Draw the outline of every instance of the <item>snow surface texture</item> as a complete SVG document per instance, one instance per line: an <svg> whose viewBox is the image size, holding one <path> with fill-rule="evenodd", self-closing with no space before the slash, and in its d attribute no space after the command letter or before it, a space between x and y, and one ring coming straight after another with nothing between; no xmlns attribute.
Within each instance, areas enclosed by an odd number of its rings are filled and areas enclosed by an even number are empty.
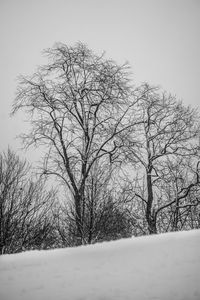
<svg viewBox="0 0 200 300"><path fill-rule="evenodd" d="M128 299L135 300L187 300L200 299L200 229L187 232L170 233L153 236L127 239L74 248L60 249L45 251L32 251L11 255L4 255L0 257L0 300L7 300L85 300L115 300L119 299L124 300Z"/></svg>

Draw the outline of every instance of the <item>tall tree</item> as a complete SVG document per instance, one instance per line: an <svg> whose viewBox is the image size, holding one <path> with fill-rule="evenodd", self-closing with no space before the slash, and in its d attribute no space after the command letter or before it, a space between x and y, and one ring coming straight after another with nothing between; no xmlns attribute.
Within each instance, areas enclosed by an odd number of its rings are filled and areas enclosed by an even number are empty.
<svg viewBox="0 0 200 300"><path fill-rule="evenodd" d="M77 236L81 244L84 239L84 213L86 186L92 167L96 161L108 164L112 163L119 147L117 136L136 124L130 124L130 110L134 105L134 101L130 101L132 90L129 81L129 69L127 65L119 66L113 61L104 59L104 55L97 56L84 45L80 43L73 47L69 47L63 44L58 44L54 47L45 51L49 60L48 64L39 68L33 76L27 77L21 77L17 96L13 108L13 114L22 108L30 115L31 129L30 133L23 137L27 146L34 145L45 145L46 153L43 162L43 172L47 175L54 174L67 186L75 205Z"/></svg>
<svg viewBox="0 0 200 300"><path fill-rule="evenodd" d="M135 114L134 123L136 116L141 122L136 133L129 133L124 142L127 147L126 154L129 162L134 162L134 168L136 163L140 166L137 174L137 178L141 178L135 191L135 197L144 203L145 209L145 215L148 226L149 233L157 233L157 221L158 215L165 209L178 201L178 203L187 198L188 193L195 187L200 185L199 177L200 173L198 158L198 151L199 147L198 142L199 128L198 117L194 110L189 107L185 107L172 96L164 92L161 92L159 88L150 86L144 83L135 93L135 97L138 98L137 107ZM188 177L184 186L179 184L176 197L174 196L166 201L163 196L163 188L170 174L172 180L172 173L169 168L170 164L177 162L178 158L182 158L179 162L183 162L183 158L191 160L197 160L193 165L193 176ZM145 189L141 189L143 179L145 183ZM178 181L177 177L172 181ZM168 181L168 186L171 185Z"/></svg>

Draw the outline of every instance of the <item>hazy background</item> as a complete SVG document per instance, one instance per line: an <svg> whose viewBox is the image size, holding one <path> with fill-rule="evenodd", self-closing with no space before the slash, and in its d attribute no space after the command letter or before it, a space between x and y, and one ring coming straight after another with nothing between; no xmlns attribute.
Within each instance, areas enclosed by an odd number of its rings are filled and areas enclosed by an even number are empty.
<svg viewBox="0 0 200 300"><path fill-rule="evenodd" d="M131 64L136 83L147 81L153 84L160 85L166 90L174 94L187 105L199 106L200 70L200 0L92 0L0 0L0 32L1 40L0 63L0 151L6 150L8 144L15 150L20 149L20 142L14 138L26 129L27 125L23 120L23 115L19 115L13 118L9 116L17 85L17 76L21 74L27 75L33 73L37 66L46 61L41 53L44 48L50 47L56 42L61 42L72 45L78 41L85 43L98 54L105 50L108 58L112 58L119 63L127 61ZM31 152L25 155L33 162L37 157L36 153Z"/></svg>

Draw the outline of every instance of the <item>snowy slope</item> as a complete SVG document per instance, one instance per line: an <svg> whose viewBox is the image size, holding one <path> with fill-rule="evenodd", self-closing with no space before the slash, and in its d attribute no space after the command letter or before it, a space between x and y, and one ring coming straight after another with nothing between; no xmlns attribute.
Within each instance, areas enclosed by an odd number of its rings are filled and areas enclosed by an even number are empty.
<svg viewBox="0 0 200 300"><path fill-rule="evenodd" d="M82 247L44 251L33 251L12 255L5 255L0 257L0 300L6 300L84 300L115 300L119 299L124 300L128 299L135 300L177 300L182 299L187 300L200 299L200 230L188 231L190 232L171 233L148 237L134 238Z"/></svg>

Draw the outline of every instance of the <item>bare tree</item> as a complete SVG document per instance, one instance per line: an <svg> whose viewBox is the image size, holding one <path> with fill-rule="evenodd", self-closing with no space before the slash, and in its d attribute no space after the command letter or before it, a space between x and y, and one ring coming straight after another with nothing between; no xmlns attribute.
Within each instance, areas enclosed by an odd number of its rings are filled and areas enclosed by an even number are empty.
<svg viewBox="0 0 200 300"><path fill-rule="evenodd" d="M54 241L49 239L51 234L53 221L50 213L53 202L55 198L55 194L53 191L45 192L44 187L45 189L44 181L38 180L38 181L31 179L31 175L28 173L30 168L26 162L21 160L15 153L8 149L8 153L0 154L0 253L11 253L21 251L24 249L37 248L46 248L54 243Z"/></svg>
<svg viewBox="0 0 200 300"><path fill-rule="evenodd" d="M138 128L137 132L130 132L123 143L127 146L126 155L128 162L133 162L135 170L134 174L140 177L140 182L135 190L135 199L142 201L145 207L145 216L148 226L149 233L157 233L157 221L158 215L166 209L175 205L179 212L179 205L186 199L188 195L196 187L200 185L199 176L198 147L198 138L199 128L197 115L193 109L185 107L172 96L162 92L156 87L152 87L147 84L143 84L135 93L135 97L139 99L135 116L142 121ZM176 176L172 179L173 176L169 166L177 162L179 158L192 159L196 158L196 164L193 165L192 171L194 176L190 176L180 185ZM169 178L174 181L177 186L176 196L171 194L167 200L166 193L166 186L172 188ZM145 183L145 189L141 189L143 179ZM170 176L166 175L170 172ZM183 159L178 162L183 162Z"/></svg>
<svg viewBox="0 0 200 300"><path fill-rule="evenodd" d="M123 203L117 193L116 180L116 176L118 176L118 167L114 170L112 164L108 169L108 165L101 165L97 162L93 166L89 175L86 189L86 205L85 209L86 217L86 230L88 237L89 243L96 241L109 240L127 236L130 235L130 229L128 225L128 216Z"/></svg>
<svg viewBox="0 0 200 300"><path fill-rule="evenodd" d="M13 108L13 114L22 108L28 113L32 128L29 134L23 137L26 146L35 145L44 145L46 153L43 162L43 173L47 175L56 175L67 187L70 193L69 198L73 199L75 210L77 237L82 244L85 238L84 233L84 209L86 202L86 189L92 168L96 162L109 165L114 161L120 146L118 136L136 124L130 122L130 111L134 105L134 101L130 100L132 89L129 82L129 69L127 65L119 66L113 61L104 59L104 55L98 56L94 54L84 45L80 43L73 47L68 47L63 44L58 44L53 48L45 51L49 59L49 63L39 68L37 72L31 77L21 77L17 96Z"/></svg>

